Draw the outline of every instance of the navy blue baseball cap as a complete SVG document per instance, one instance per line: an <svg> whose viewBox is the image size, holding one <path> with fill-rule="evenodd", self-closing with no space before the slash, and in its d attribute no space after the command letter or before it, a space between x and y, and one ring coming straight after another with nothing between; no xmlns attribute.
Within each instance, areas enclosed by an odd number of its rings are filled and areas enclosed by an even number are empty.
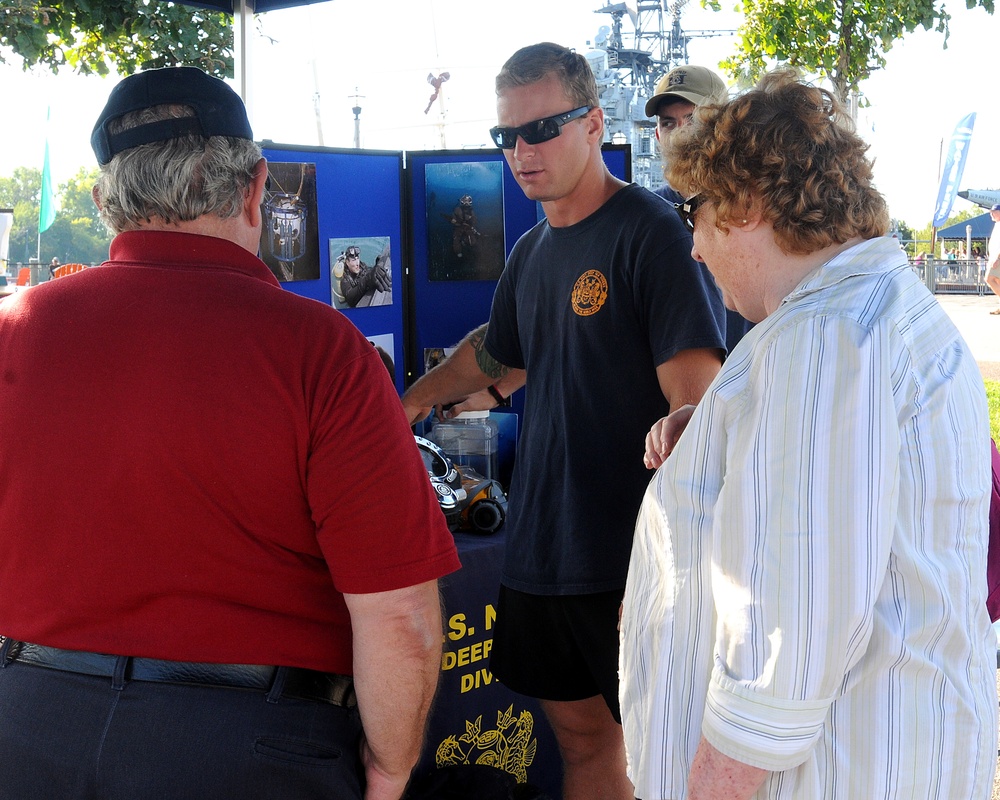
<svg viewBox="0 0 1000 800"><path fill-rule="evenodd" d="M106 165L120 152L146 144L194 134L206 137L223 136L254 140L244 104L238 94L223 81L193 67L169 67L141 72L125 78L114 87L91 135L91 145L101 166ZM191 107L196 114L191 117L175 118L149 123L112 134L107 129L110 122L128 113L164 104L183 104Z"/></svg>

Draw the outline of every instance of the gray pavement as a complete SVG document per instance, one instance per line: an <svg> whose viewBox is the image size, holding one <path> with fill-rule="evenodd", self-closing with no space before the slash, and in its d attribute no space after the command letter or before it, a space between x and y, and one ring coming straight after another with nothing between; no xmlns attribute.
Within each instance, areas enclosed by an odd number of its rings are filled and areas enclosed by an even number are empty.
<svg viewBox="0 0 1000 800"><path fill-rule="evenodd" d="M979 366L984 378L990 380L1000 380L1000 315L990 315L990 311L1000 308L997 297L990 293L984 296L937 294L936 298L948 314L968 344Z"/></svg>

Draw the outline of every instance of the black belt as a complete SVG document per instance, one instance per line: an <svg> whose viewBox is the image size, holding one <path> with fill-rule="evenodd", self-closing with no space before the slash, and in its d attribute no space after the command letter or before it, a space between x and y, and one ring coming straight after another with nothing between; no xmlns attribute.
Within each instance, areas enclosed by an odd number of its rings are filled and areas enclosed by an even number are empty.
<svg viewBox="0 0 1000 800"><path fill-rule="evenodd" d="M347 708L357 705L352 677L302 668L255 665L184 662L138 657L129 657L61 649L8 639L0 635L0 669L15 661L56 670L110 678L113 688L121 689L128 680L257 690L267 692L267 701L276 702L280 697L327 703Z"/></svg>

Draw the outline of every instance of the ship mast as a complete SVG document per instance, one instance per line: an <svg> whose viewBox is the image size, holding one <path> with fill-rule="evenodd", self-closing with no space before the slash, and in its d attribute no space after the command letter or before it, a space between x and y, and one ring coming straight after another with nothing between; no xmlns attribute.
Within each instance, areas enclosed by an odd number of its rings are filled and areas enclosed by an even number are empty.
<svg viewBox="0 0 1000 800"><path fill-rule="evenodd" d="M662 183L662 170L655 140L655 122L645 116L644 106L661 77L675 66L688 63L688 42L695 38L731 35L733 30L685 31L681 24L682 10L689 0L675 0L668 5L667 0L639 0L633 4L622 2L608 4L594 12L611 15L611 25L601 27L587 56L596 77L605 119L607 140L616 143L630 143L632 151L632 180L651 189ZM625 31L625 18L633 31L629 40Z"/></svg>

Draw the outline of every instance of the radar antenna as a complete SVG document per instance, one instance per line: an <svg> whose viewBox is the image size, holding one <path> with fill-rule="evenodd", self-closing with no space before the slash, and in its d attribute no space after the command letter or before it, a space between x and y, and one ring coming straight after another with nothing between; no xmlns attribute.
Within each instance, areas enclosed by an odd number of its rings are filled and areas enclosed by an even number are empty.
<svg viewBox="0 0 1000 800"><path fill-rule="evenodd" d="M594 12L612 16L611 27L602 26L594 40L594 48L586 55L596 76L605 116L607 139L615 143L630 143L632 147L632 178L637 183L652 188L662 183L662 172L654 135L655 123L645 116L645 101L654 94L657 82L673 67L688 63L688 43L695 38L731 35L733 30L684 31L681 22L682 13L689 0L635 0L631 2L610 3ZM632 34L630 42L623 29L626 16L631 24Z"/></svg>

